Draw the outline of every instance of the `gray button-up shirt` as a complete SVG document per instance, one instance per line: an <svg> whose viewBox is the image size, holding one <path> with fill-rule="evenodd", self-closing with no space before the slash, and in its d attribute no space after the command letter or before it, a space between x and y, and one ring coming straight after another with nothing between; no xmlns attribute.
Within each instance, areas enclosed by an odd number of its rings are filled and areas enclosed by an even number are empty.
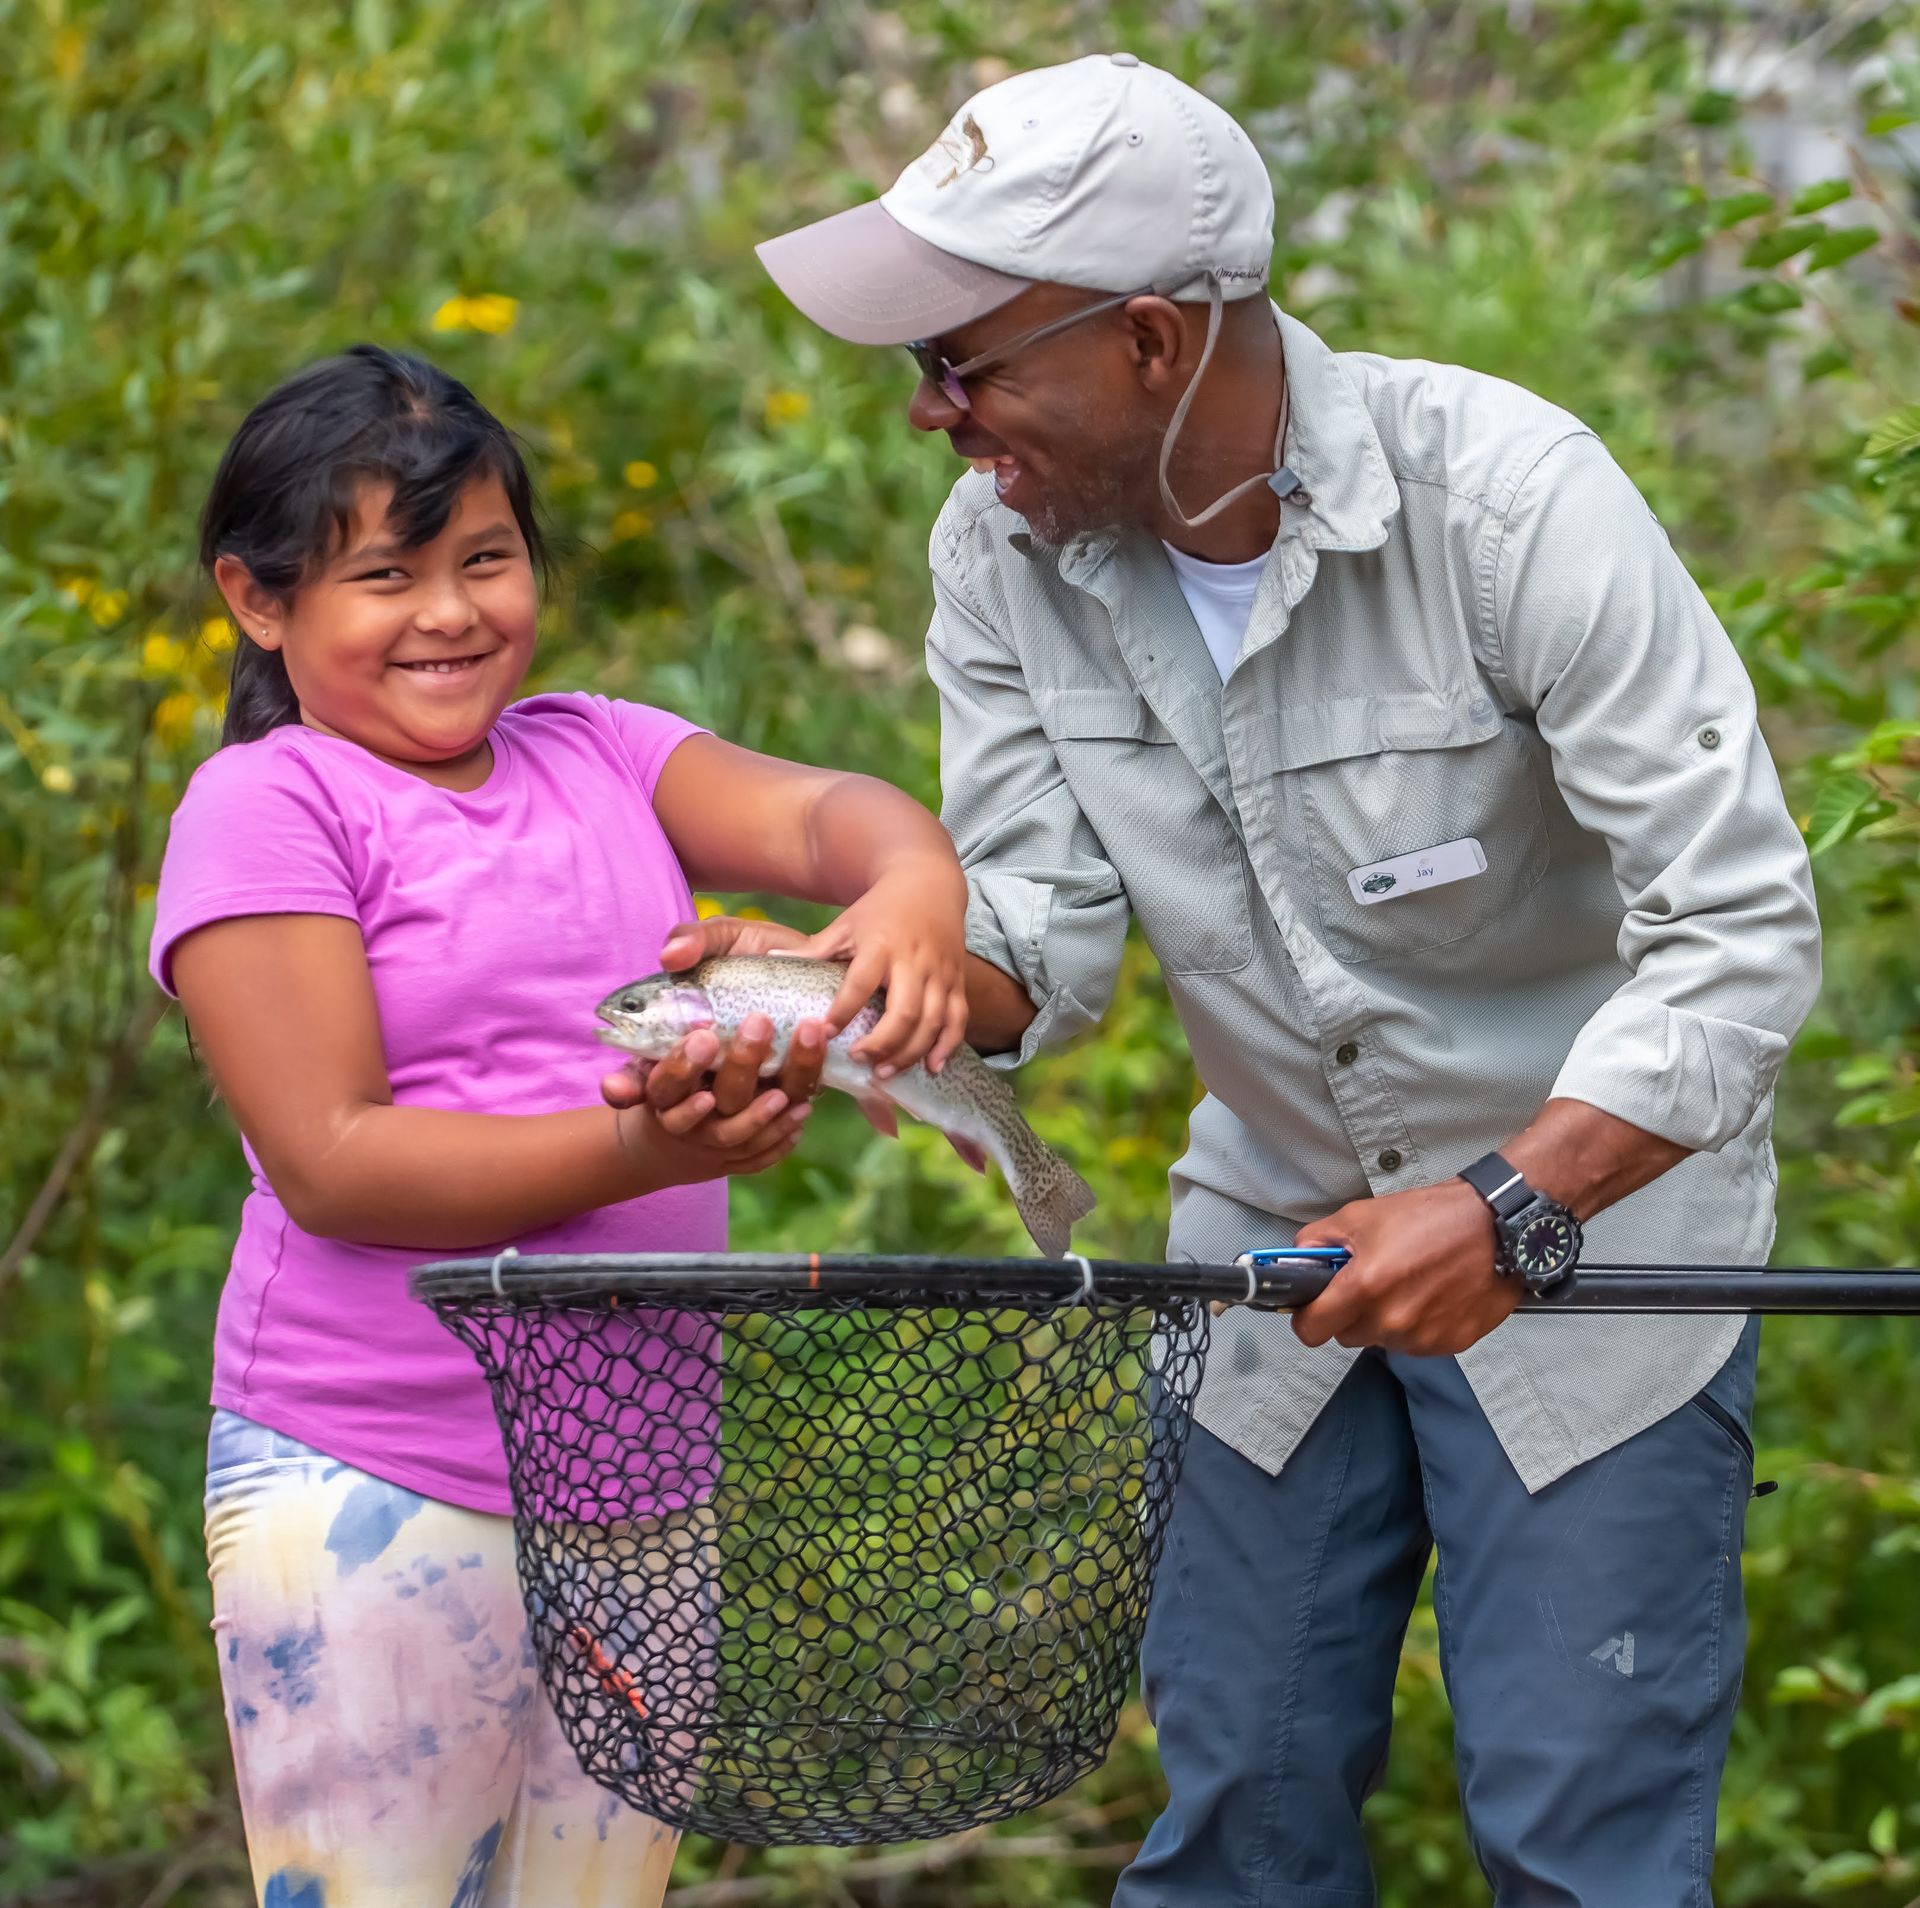
<svg viewBox="0 0 1920 1908"><path fill-rule="evenodd" d="M1806 853L1783 802L1742 664L1645 503L1594 436L1570 415L1507 383L1452 367L1330 351L1309 329L1278 314L1293 396L1289 459L1307 494L1287 504L1241 649L1223 685L1158 543L1143 532L1103 531L1052 549L998 504L985 474L963 476L933 531L929 666L942 699L944 814L970 876L969 946L1022 981L1039 1010L1013 1063L1096 1022L1110 997L1130 913L1159 957L1206 1092L1173 1179L1170 1255L1212 1263L1274 1243L1347 1201L1438 1181L1525 1127L1551 1095L1589 1103L1699 1152L1589 1225L1589 1258L1655 1264L1765 1261L1773 1232L1772 1082L1819 985L1819 937ZM1510 1319L1460 1360L1520 1477L1535 1489L1677 1408L1720 1367L1739 1333L1737 1318L1559 1316ZM1278 1471L1355 1356L1300 1346L1285 1318L1237 1310L1219 1323L1199 1420L1267 1469ZM1363 904L1357 881L1381 860L1471 838L1485 872Z"/></svg>

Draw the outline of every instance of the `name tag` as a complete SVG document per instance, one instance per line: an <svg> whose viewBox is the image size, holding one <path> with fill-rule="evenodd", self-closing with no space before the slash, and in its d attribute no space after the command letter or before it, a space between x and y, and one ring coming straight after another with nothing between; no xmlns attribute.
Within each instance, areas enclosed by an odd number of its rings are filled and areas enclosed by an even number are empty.
<svg viewBox="0 0 1920 1908"><path fill-rule="evenodd" d="M1353 869L1346 877L1355 902L1365 907L1485 873L1487 862L1479 840L1469 837Z"/></svg>

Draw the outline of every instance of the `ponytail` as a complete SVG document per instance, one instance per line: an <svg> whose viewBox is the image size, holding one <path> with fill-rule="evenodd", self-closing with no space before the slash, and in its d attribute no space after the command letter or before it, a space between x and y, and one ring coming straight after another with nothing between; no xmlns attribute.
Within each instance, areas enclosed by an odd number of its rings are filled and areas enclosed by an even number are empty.
<svg viewBox="0 0 1920 1908"><path fill-rule="evenodd" d="M243 631L238 636L233 655L221 742L221 747L258 740L276 727L300 721L300 708L281 653L262 647Z"/></svg>

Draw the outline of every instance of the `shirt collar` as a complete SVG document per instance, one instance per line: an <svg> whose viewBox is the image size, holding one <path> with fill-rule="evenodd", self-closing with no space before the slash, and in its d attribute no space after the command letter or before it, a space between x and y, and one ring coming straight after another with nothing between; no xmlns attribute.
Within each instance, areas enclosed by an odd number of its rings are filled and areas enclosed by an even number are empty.
<svg viewBox="0 0 1920 1908"><path fill-rule="evenodd" d="M1355 384L1326 343L1307 326L1280 311L1277 305L1271 308L1281 334L1290 389L1286 460L1312 503L1304 508L1301 535L1315 550L1368 551L1384 544L1401 502L1374 422ZM1024 555L1056 559L1065 579L1076 583L1112 553L1121 536L1115 528L1080 534L1056 550L1022 526L1008 534L1007 542Z"/></svg>
<svg viewBox="0 0 1920 1908"><path fill-rule="evenodd" d="M1363 551L1381 546L1400 507L1400 497L1369 410L1350 376L1323 340L1308 327L1275 308L1274 315L1281 334L1290 389L1290 418L1286 447L1286 461L1311 499L1305 536L1317 549Z"/></svg>

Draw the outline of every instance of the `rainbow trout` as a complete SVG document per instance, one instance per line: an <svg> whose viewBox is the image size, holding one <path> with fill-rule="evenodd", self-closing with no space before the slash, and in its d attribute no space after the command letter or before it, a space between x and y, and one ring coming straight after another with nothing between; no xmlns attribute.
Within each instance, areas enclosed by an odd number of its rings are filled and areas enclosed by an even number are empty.
<svg viewBox="0 0 1920 1908"><path fill-rule="evenodd" d="M1025 1226L1042 1253L1051 1259L1067 1251L1073 1224L1093 1209L1096 1197L1070 1165L1031 1131L1005 1078L991 1070L970 1047L961 1046L936 1076L918 1064L882 1082L848 1050L880 1020L881 1002L876 996L828 1046L823 1082L860 1098L882 1097L947 1134L961 1150L985 1152L999 1164ZM800 1021L824 1018L847 971L843 964L801 958L728 956L710 959L687 971L651 975L617 990L598 1006L602 1040L647 1059L664 1059L690 1032L707 1027L726 1045L749 1014L765 1014L776 1030L764 1073L777 1073Z"/></svg>

